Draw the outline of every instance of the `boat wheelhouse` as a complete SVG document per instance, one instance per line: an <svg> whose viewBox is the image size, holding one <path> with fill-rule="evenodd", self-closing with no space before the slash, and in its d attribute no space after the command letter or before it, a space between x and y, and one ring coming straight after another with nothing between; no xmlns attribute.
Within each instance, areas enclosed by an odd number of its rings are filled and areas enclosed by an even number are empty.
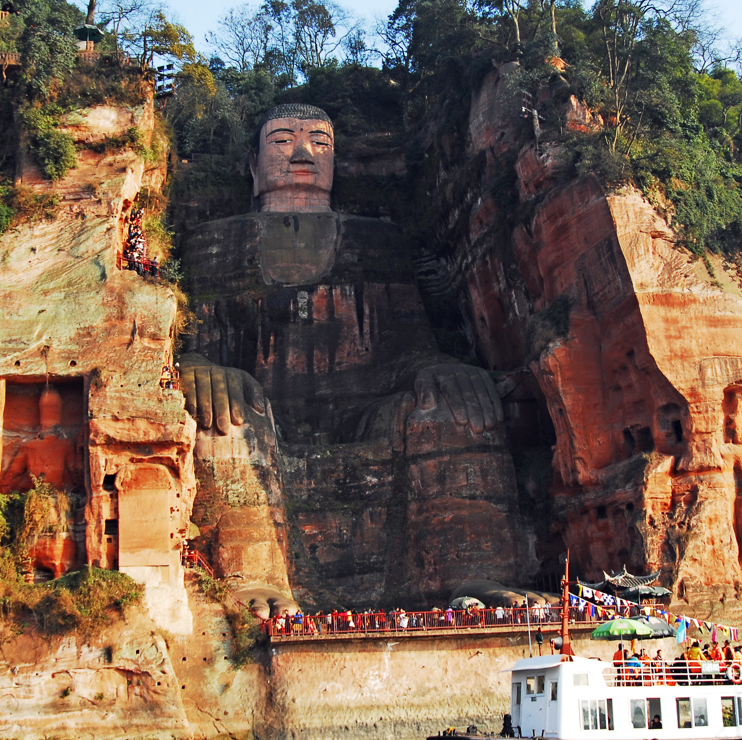
<svg viewBox="0 0 742 740"><path fill-rule="evenodd" d="M603 740L660 739L742 738L742 685L733 683L718 663L680 667L664 663L635 667L629 665L618 667L600 660L560 654L519 660L512 670L511 695L512 724L522 737L545 737L563 740Z"/></svg>

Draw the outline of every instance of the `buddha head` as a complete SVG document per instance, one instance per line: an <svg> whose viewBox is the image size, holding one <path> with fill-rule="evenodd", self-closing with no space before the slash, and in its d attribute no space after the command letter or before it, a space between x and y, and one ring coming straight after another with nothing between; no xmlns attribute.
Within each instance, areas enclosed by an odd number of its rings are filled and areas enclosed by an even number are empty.
<svg viewBox="0 0 742 740"><path fill-rule="evenodd" d="M259 199L261 212L321 212L330 210L330 194L333 178L334 156L334 133L332 124L327 114L317 107L303 104L283 104L273 108L265 114L260 124L253 152L250 157L250 166L253 177L253 195Z"/></svg>

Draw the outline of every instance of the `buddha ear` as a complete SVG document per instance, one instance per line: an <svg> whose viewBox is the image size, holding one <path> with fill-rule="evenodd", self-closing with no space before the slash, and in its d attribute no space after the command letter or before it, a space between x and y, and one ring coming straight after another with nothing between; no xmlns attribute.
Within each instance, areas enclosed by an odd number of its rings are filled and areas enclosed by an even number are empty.
<svg viewBox="0 0 742 740"><path fill-rule="evenodd" d="M257 153L252 147L248 154L248 161L253 181L253 196L257 198L259 194L258 187L258 166Z"/></svg>

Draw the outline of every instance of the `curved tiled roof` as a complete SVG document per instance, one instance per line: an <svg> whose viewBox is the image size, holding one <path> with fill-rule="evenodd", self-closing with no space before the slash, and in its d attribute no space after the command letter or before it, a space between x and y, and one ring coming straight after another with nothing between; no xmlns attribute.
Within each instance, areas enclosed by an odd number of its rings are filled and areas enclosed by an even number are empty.
<svg viewBox="0 0 742 740"><path fill-rule="evenodd" d="M603 571L604 577L604 581L597 583L588 583L580 581L581 584L595 589L602 590L608 587L615 589L629 589L652 584L659 578L660 571L644 576L636 576L628 573L625 564L620 572L609 574Z"/></svg>

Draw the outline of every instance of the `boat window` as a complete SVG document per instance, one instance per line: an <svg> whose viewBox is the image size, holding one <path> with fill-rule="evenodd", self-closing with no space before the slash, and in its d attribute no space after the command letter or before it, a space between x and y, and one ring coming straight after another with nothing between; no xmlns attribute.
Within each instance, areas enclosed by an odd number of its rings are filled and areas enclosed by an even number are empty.
<svg viewBox="0 0 742 740"><path fill-rule="evenodd" d="M708 726L708 720L707 703L705 698L692 699L693 713L693 721L695 727L704 727Z"/></svg>
<svg viewBox="0 0 742 740"><path fill-rule="evenodd" d="M607 715L605 701L600 700L598 703L598 722L599 728L605 730L607 727Z"/></svg>
<svg viewBox="0 0 742 740"><path fill-rule="evenodd" d="M526 677L526 694L531 695L535 694L536 690L536 676Z"/></svg>
<svg viewBox="0 0 742 740"><path fill-rule="evenodd" d="M512 688L513 704L517 706L521 705L521 698L522 686L520 682L512 684Z"/></svg>
<svg viewBox="0 0 742 740"><path fill-rule="evenodd" d="M742 697L737 697L737 713L738 723L742 725Z"/></svg>
<svg viewBox="0 0 742 740"><path fill-rule="evenodd" d="M537 678L537 694L545 694L545 676L540 674Z"/></svg>
<svg viewBox="0 0 742 740"><path fill-rule="evenodd" d="M588 674L573 674L573 686L588 686Z"/></svg>
<svg viewBox="0 0 742 740"><path fill-rule="evenodd" d="M659 698L647 698L647 714L649 729L663 729L662 719L661 702Z"/></svg>
<svg viewBox="0 0 742 740"><path fill-rule="evenodd" d="M614 730L612 700L584 700L580 701L580 710L583 730Z"/></svg>
<svg viewBox="0 0 742 740"><path fill-rule="evenodd" d="M723 727L734 727L738 725L737 712L737 702L735 697L722 697L721 701L722 707Z"/></svg>
<svg viewBox="0 0 742 740"><path fill-rule="evenodd" d="M678 728L683 729L692 727L691 707L690 698L678 698L676 701L677 706Z"/></svg>
<svg viewBox="0 0 742 740"><path fill-rule="evenodd" d="M582 730L591 730L590 721L590 716L589 701L581 701L580 704L581 708L582 724Z"/></svg>
<svg viewBox="0 0 742 740"><path fill-rule="evenodd" d="M646 712L645 699L639 700L630 700L630 705L631 719L633 727L639 729L646 728Z"/></svg>
<svg viewBox="0 0 742 740"><path fill-rule="evenodd" d="M550 701L557 701L558 695L558 684L557 680L550 683Z"/></svg>

